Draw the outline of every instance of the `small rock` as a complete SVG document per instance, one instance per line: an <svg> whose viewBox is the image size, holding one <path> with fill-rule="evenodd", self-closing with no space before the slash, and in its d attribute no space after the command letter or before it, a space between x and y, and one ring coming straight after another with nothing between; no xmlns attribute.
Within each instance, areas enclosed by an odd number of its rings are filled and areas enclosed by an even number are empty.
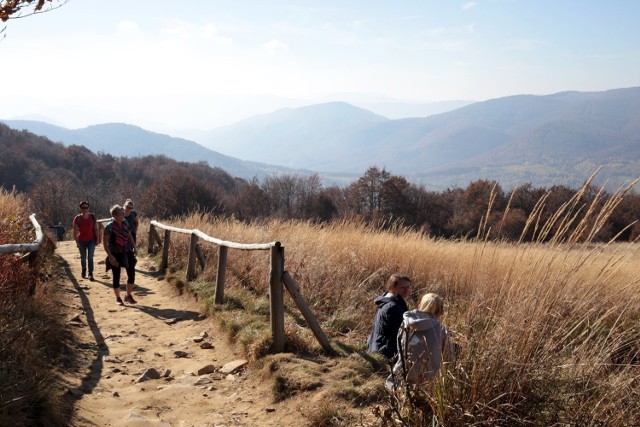
<svg viewBox="0 0 640 427"><path fill-rule="evenodd" d="M118 392L116 391L115 390L112 394L113 397L118 397L120 396Z"/></svg>
<svg viewBox="0 0 640 427"><path fill-rule="evenodd" d="M234 361L226 363L219 371L224 374L231 374L237 371L248 363L248 361L244 359L239 359Z"/></svg>
<svg viewBox="0 0 640 427"><path fill-rule="evenodd" d="M165 322L166 324L171 325L172 325L178 322L178 319L173 318L171 319L166 319Z"/></svg>
<svg viewBox="0 0 640 427"><path fill-rule="evenodd" d="M209 374L215 372L216 369L214 365L210 364L201 368L197 371L197 375L200 375L198 376Z"/></svg>
<svg viewBox="0 0 640 427"><path fill-rule="evenodd" d="M211 349L215 347L209 342L204 342L200 344L200 348L203 349Z"/></svg>
<svg viewBox="0 0 640 427"><path fill-rule="evenodd" d="M205 331L204 331L200 333L200 337L205 338L209 337L208 333Z"/></svg>
<svg viewBox="0 0 640 427"><path fill-rule="evenodd" d="M139 352L145 352L146 350L144 348L140 347L136 350Z"/></svg>
<svg viewBox="0 0 640 427"><path fill-rule="evenodd" d="M202 337L193 337L192 340L193 342L198 343L202 342L205 339Z"/></svg>
<svg viewBox="0 0 640 427"><path fill-rule="evenodd" d="M153 368L149 368L135 381L139 383L152 379L159 379L160 377L160 373L159 375L158 371Z"/></svg>
<svg viewBox="0 0 640 427"><path fill-rule="evenodd" d="M268 413L270 413L275 412L275 408L273 408L269 407L264 410Z"/></svg>
<svg viewBox="0 0 640 427"><path fill-rule="evenodd" d="M212 382L212 380L206 376L201 376L194 384L194 386L200 386L213 383Z"/></svg>
<svg viewBox="0 0 640 427"><path fill-rule="evenodd" d="M170 376L172 371L170 370L172 369L167 369L163 372L162 377L165 378L166 378Z"/></svg>
<svg viewBox="0 0 640 427"><path fill-rule="evenodd" d="M105 362L116 363L122 363L122 361L116 357L108 356L107 356L103 359Z"/></svg>
<svg viewBox="0 0 640 427"><path fill-rule="evenodd" d="M188 355L188 353L184 351L178 350L177 349L174 353L175 357L180 358L186 358Z"/></svg>

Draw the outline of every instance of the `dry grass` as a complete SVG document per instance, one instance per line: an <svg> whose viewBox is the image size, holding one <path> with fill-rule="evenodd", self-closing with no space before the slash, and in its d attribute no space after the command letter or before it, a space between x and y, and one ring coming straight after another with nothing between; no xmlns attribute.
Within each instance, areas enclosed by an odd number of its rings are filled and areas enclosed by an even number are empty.
<svg viewBox="0 0 640 427"><path fill-rule="evenodd" d="M435 240L401 227L387 231L376 230L360 223L344 222L329 225L276 221L250 225L196 214L173 224L182 228L196 228L220 239L249 243L280 241L285 247L285 267L301 287L301 291L330 338L357 351L363 351L374 312L373 298L383 291L383 283L392 272L403 272L414 278L413 306L422 292L438 292L446 297L447 311L443 321L453 330L462 350L457 365L448 369L430 388L427 402L439 425L544 425L556 423L571 425L640 425L640 277L640 258L637 244L590 244L588 237L615 206L614 199L601 210L580 206L578 197L555 217L552 224L529 224L546 243L510 244L485 240L467 241ZM229 251L227 279L228 292L263 301L268 292L269 253ZM172 239L171 265L185 266L188 236ZM202 275L204 284L215 282L215 247L206 247L210 263ZM292 301L288 301L288 330L300 330L300 317ZM591 212L584 223L572 224L576 209ZM319 350L312 338L301 333L312 352ZM345 386L337 394L359 401ZM383 375L377 375L376 381L382 382ZM365 385L354 384L353 391Z"/></svg>
<svg viewBox="0 0 640 427"><path fill-rule="evenodd" d="M57 383L53 363L64 349L64 318L57 300L55 284L50 283L51 259L54 244L47 238L38 254L28 262L13 254L0 254L0 425L65 425L68 414ZM35 239L35 234L29 227L27 199L21 196L0 191L0 218L4 218L0 226L0 244L27 242Z"/></svg>

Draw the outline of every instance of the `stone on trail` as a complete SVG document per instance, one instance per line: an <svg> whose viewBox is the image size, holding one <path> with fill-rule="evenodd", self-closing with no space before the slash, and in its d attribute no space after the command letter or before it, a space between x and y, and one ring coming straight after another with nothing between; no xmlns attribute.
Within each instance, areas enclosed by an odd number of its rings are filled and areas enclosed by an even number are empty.
<svg viewBox="0 0 640 427"><path fill-rule="evenodd" d="M216 369L214 365L210 364L201 368L197 371L197 375L200 375L198 376L209 374L215 372Z"/></svg>
<svg viewBox="0 0 640 427"><path fill-rule="evenodd" d="M199 343L203 341L204 339L205 338L199 336L197 337L192 337L191 340L196 343Z"/></svg>
<svg viewBox="0 0 640 427"><path fill-rule="evenodd" d="M226 363L219 371L224 374L231 374L235 372L246 365L248 361L244 359L239 359L234 361Z"/></svg>
<svg viewBox="0 0 640 427"><path fill-rule="evenodd" d="M200 344L200 348L203 349L211 349L215 347L209 342L204 342Z"/></svg>
<svg viewBox="0 0 640 427"><path fill-rule="evenodd" d="M175 357L180 358L186 358L188 355L188 353L184 351L178 350L176 351L174 351L174 353Z"/></svg>
<svg viewBox="0 0 640 427"><path fill-rule="evenodd" d="M149 368L135 381L138 383L146 381L152 379L159 379L160 375L158 371L153 368Z"/></svg>

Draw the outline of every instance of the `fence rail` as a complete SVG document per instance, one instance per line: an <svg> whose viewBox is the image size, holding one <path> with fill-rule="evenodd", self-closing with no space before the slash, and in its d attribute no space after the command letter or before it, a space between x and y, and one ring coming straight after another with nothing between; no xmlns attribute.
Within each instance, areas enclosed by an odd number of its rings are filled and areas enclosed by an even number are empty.
<svg viewBox="0 0 640 427"><path fill-rule="evenodd" d="M36 235L35 241L31 243L26 243L10 244L0 245L0 253L15 253L34 252L40 249L44 236L42 229L40 225L35 218L35 214L31 214L29 218L34 227Z"/></svg>
<svg viewBox="0 0 640 427"><path fill-rule="evenodd" d="M283 297L285 287L302 313L315 336L325 351L332 353L333 351L317 320L309 308L301 294L297 285L289 273L284 269L284 247L277 241L266 243L257 243L247 244L222 240L208 235L197 229L184 229L166 225L156 221L151 221L149 230L148 249L149 254L155 253L156 245L162 248L162 257L160 269L163 273L168 266L169 250L172 232L190 235L190 240L186 276L187 281L193 280L196 276L196 260L200 265L201 269L205 269L206 261L200 246L200 240L217 245L218 249L218 258L216 279L215 304L222 304L224 300L224 286L226 274L227 256L228 249L245 250L266 250L270 251L271 268L269 277L270 287L270 317L272 333L272 352L284 352L285 343L284 322L284 301ZM163 239L157 229L165 230Z"/></svg>

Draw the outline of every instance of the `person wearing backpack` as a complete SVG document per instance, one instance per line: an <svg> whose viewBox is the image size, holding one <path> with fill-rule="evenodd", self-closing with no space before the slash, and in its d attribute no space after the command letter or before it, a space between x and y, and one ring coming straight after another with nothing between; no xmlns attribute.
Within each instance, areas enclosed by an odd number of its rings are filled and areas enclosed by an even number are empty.
<svg viewBox="0 0 640 427"><path fill-rule="evenodd" d="M87 278L87 266L88 268L88 276L90 281L94 281L93 273L94 267L93 258L96 245L101 243L98 227L98 222L94 213L89 213L89 203L83 200L79 205L81 213L74 217L73 222L74 237L80 253L82 273L82 278Z"/></svg>
<svg viewBox="0 0 640 427"><path fill-rule="evenodd" d="M398 332L398 358L393 368L392 373L387 379L385 383L386 388L391 392L396 385L409 384L421 385L433 380L443 364L455 362L456 355L448 329L441 322L441 318L444 313L444 299L439 295L432 293L426 293L421 299L418 309L404 312L402 324Z"/></svg>
<svg viewBox="0 0 640 427"><path fill-rule="evenodd" d="M107 270L113 270L113 287L116 298L116 303L120 306L124 305L123 301L120 294L120 279L122 266L124 267L127 273L126 295L124 301L130 304L136 304L137 302L133 297L132 292L135 282L135 266L137 261L135 255L136 250L135 246L129 225L125 219L125 210L119 205L114 205L111 210L112 219L105 228L103 238L103 245L107 255L106 266Z"/></svg>

